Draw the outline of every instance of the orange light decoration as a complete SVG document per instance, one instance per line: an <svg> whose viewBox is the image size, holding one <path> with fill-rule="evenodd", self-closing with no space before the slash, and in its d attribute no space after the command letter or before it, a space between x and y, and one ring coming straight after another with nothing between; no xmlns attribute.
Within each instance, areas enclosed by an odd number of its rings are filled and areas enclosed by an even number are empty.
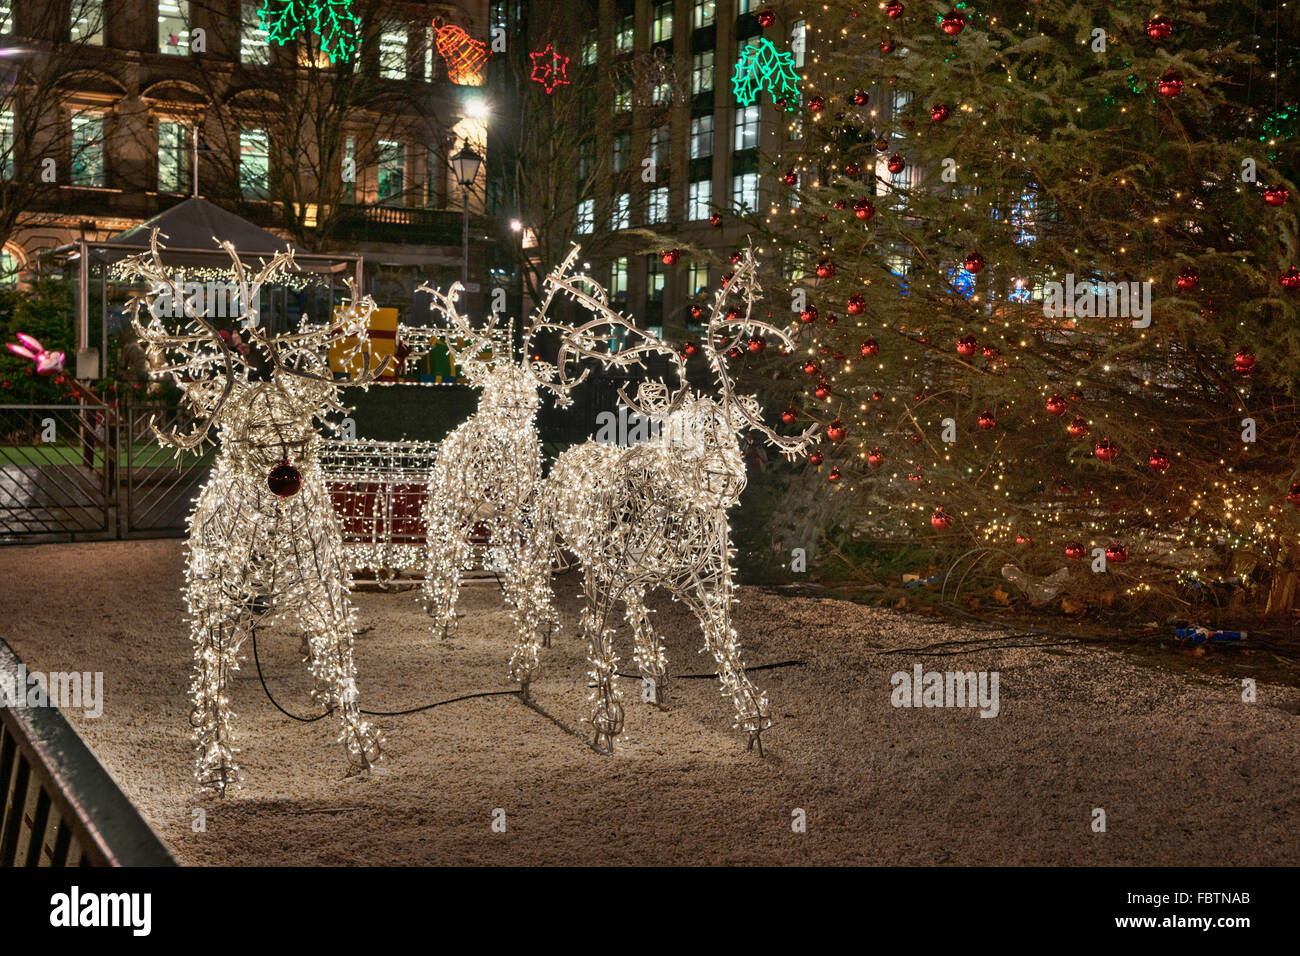
<svg viewBox="0 0 1300 956"><path fill-rule="evenodd" d="M445 61L449 78L455 85L482 85L481 71L489 55L487 44L471 37L459 26L452 24L441 25L435 20L434 25L437 30L435 40L436 48Z"/></svg>
<svg viewBox="0 0 1300 956"><path fill-rule="evenodd" d="M529 54L533 61L531 79L541 84L549 96L555 89L570 82L567 76L567 68L570 58L555 51L550 43L543 51Z"/></svg>

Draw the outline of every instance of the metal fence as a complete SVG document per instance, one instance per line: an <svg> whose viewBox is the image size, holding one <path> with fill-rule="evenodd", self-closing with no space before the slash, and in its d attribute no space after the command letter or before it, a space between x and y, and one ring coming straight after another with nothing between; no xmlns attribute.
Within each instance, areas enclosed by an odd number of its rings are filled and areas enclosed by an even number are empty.
<svg viewBox="0 0 1300 956"><path fill-rule="evenodd" d="M0 853L0 866L175 866L172 856L62 714L55 707L0 707ZM0 639L0 680L17 694L24 674L19 657Z"/></svg>

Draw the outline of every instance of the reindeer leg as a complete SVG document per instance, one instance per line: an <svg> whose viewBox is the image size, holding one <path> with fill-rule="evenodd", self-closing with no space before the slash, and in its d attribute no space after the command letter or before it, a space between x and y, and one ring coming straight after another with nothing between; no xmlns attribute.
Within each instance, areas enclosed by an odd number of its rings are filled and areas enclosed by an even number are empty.
<svg viewBox="0 0 1300 956"><path fill-rule="evenodd" d="M630 589L625 596L626 618L633 629L635 637L635 649L634 658L644 682L643 698L663 710L667 710L667 696L668 680L666 651L659 636L653 629L644 602L646 592L642 589Z"/></svg>
<svg viewBox="0 0 1300 956"><path fill-rule="evenodd" d="M539 599L537 591L539 586L537 570L527 556L527 542L522 527L503 521L494 524L491 534L494 540L500 542L492 551L494 568L501 578L515 628L515 639L509 664L509 676L519 683L523 698L528 699L531 679L538 665L540 641L539 605L546 603Z"/></svg>
<svg viewBox="0 0 1300 956"><path fill-rule="evenodd" d="M462 516L454 510L434 505L438 497L431 495L425 507L427 535L425 575L423 585L426 609L433 619L432 629L435 634L440 630L445 640L457 629L456 611L461 573L471 560L472 548L469 538L473 528L461 520Z"/></svg>
<svg viewBox="0 0 1300 956"><path fill-rule="evenodd" d="M593 581L591 574L584 570L584 588L586 599L582 619L582 629L587 641L589 669L588 676L592 684L589 700L591 707L591 723L595 731L594 747L601 753L612 754L615 740L622 731L624 712L617 683L617 656L613 648L614 631L608 624L612 603L612 589L606 581Z"/></svg>

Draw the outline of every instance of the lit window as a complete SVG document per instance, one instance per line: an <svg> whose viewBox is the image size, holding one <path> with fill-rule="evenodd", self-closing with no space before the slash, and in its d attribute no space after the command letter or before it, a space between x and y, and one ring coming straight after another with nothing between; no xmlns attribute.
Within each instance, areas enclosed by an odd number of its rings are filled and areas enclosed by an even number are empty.
<svg viewBox="0 0 1300 956"><path fill-rule="evenodd" d="M584 42L581 61L583 66L591 66L596 64L598 60L598 38L595 31L589 31Z"/></svg>
<svg viewBox="0 0 1300 956"><path fill-rule="evenodd" d="M706 263L692 262L689 267L688 278L689 294L697 295L708 290L710 281L709 274L709 268Z"/></svg>
<svg viewBox="0 0 1300 956"><path fill-rule="evenodd" d="M704 92L708 92L714 90L714 50L708 50L694 54L692 64L692 94L697 95Z"/></svg>
<svg viewBox="0 0 1300 956"><path fill-rule="evenodd" d="M628 259L624 257L619 257L612 263L611 272L610 293L614 299L625 299L628 293Z"/></svg>
<svg viewBox="0 0 1300 956"><path fill-rule="evenodd" d="M628 228L630 224L630 193L622 193L617 197L612 210L610 224L611 231L616 231Z"/></svg>
<svg viewBox="0 0 1300 956"><path fill-rule="evenodd" d="M444 167L438 146L429 145L426 149L426 195L425 204L427 208L438 208L440 186Z"/></svg>
<svg viewBox="0 0 1300 956"><path fill-rule="evenodd" d="M350 203L356 201L356 185L357 177L356 154L356 137L348 134L345 138L341 174L351 174L347 178L343 178L342 185L342 191L343 201Z"/></svg>
<svg viewBox="0 0 1300 956"><path fill-rule="evenodd" d="M693 9L693 24L696 29L714 24L716 17L716 0L694 0Z"/></svg>
<svg viewBox="0 0 1300 956"><path fill-rule="evenodd" d="M595 199L586 199L579 203L577 209L577 219L575 230L578 234L590 234L594 231L595 221Z"/></svg>
<svg viewBox="0 0 1300 956"><path fill-rule="evenodd" d="M389 20L384 22L380 35L379 63L381 76L390 79L405 79L407 75L407 48L408 40L406 24L400 21Z"/></svg>
<svg viewBox="0 0 1300 956"><path fill-rule="evenodd" d="M647 256L647 277L646 290L647 300L651 302L661 302L663 298L665 279L662 261L658 255Z"/></svg>
<svg viewBox="0 0 1300 956"><path fill-rule="evenodd" d="M630 81L620 82L615 92L614 105L614 111L617 113L627 112L631 110L632 106L632 85Z"/></svg>
<svg viewBox="0 0 1300 956"><path fill-rule="evenodd" d="M20 270L18 259L5 248L0 253L0 285L12 285L16 284Z"/></svg>
<svg viewBox="0 0 1300 956"><path fill-rule="evenodd" d="M72 0L71 8L70 41L100 46L104 45L104 20L102 0Z"/></svg>
<svg viewBox="0 0 1300 956"><path fill-rule="evenodd" d="M666 222L668 218L669 200L669 188L665 186L652 189L649 194L648 213L648 222L652 224Z"/></svg>
<svg viewBox="0 0 1300 956"><path fill-rule="evenodd" d="M733 176L732 200L735 206L742 211L755 211L758 206L758 172L749 172Z"/></svg>
<svg viewBox="0 0 1300 956"><path fill-rule="evenodd" d="M630 153L631 141L629 134L623 133L615 136L613 142L613 172L623 172L627 167Z"/></svg>
<svg viewBox="0 0 1300 956"><path fill-rule="evenodd" d="M241 3L241 24L240 59L243 64L264 65L270 63L270 50L267 31L263 27L259 11L260 3Z"/></svg>
<svg viewBox="0 0 1300 956"><path fill-rule="evenodd" d="M656 43L668 40L673 36L673 0L659 0L654 5L651 37L652 43Z"/></svg>
<svg viewBox="0 0 1300 956"><path fill-rule="evenodd" d="M158 0L158 45L160 53L186 56L189 52L190 19L189 0Z"/></svg>
<svg viewBox="0 0 1300 956"><path fill-rule="evenodd" d="M265 199L269 194L269 145L266 131L259 129L240 130L239 139L239 176L241 195L247 199Z"/></svg>
<svg viewBox="0 0 1300 956"><path fill-rule="evenodd" d="M634 45L634 16L630 14L624 17L615 38L615 49L618 54L631 51Z"/></svg>
<svg viewBox="0 0 1300 956"><path fill-rule="evenodd" d="M13 20L10 0L0 0L0 34L8 34L13 32Z"/></svg>
<svg viewBox="0 0 1300 956"><path fill-rule="evenodd" d="M759 106L756 104L736 109L735 126L734 150L738 151L756 148L759 142L760 116Z"/></svg>
<svg viewBox="0 0 1300 956"><path fill-rule="evenodd" d="M377 160L378 172L378 201L392 205L402 205L404 200L405 152L404 143L380 140L378 144Z"/></svg>
<svg viewBox="0 0 1300 956"><path fill-rule="evenodd" d="M711 215L712 191L712 179L697 180L690 183L688 194L688 220L700 220L707 219Z"/></svg>
<svg viewBox="0 0 1300 956"><path fill-rule="evenodd" d="M177 122L160 122L158 126L158 192L177 194L186 192L188 181L187 157L189 133L187 127Z"/></svg>
<svg viewBox="0 0 1300 956"><path fill-rule="evenodd" d="M794 64L796 68L801 68L805 65L807 24L805 20L797 20L793 25L791 31L791 51L794 57Z"/></svg>
<svg viewBox="0 0 1300 956"><path fill-rule="evenodd" d="M668 161L668 151L670 135L669 127L665 124L654 128L651 132L649 140L649 150L650 158L655 167L666 165Z"/></svg>
<svg viewBox="0 0 1300 956"><path fill-rule="evenodd" d="M104 140L104 117L98 114L82 114L71 118L71 183L76 186L101 187L105 186Z"/></svg>
<svg viewBox="0 0 1300 956"><path fill-rule="evenodd" d="M690 158L695 159L711 156L713 151L714 115L708 114L692 118L691 125Z"/></svg>
<svg viewBox="0 0 1300 956"><path fill-rule="evenodd" d="M0 178L8 180L13 177L15 160L14 153L16 145L16 140L13 110L0 111Z"/></svg>

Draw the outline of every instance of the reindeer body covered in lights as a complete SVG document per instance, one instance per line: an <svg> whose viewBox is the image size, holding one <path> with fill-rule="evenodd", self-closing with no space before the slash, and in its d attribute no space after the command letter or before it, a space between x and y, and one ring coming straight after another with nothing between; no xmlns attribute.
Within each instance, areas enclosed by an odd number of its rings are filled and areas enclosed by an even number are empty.
<svg viewBox="0 0 1300 956"><path fill-rule="evenodd" d="M657 436L627 449L590 441L562 453L548 476L541 495L539 520L582 564L585 605L581 624L588 645L591 721L597 750L611 753L624 721L610 618L620 599L634 634L635 662L655 704L666 705L668 676L665 648L651 625L644 601L648 591L663 587L688 606L700 622L706 646L715 661L723 695L732 701L736 725L762 753L761 734L772 723L767 699L746 676L731 616L734 593L731 540L727 511L737 503L747 480L739 436L752 428L789 458L802 453L813 439L816 425L795 438L782 437L763 424L757 399L736 394L725 364L729 349L761 332L792 348L787 333L750 315L760 292L751 249L725 288L716 294L702 350L718 382L717 398L692 391L686 383L684 363L673 353L681 383L673 393L661 381L641 384L635 400L622 399L640 414L659 424ZM728 297L735 296L743 305L733 312Z"/></svg>
<svg viewBox="0 0 1300 956"><path fill-rule="evenodd" d="M569 363L594 358L608 367L640 367L642 356L663 350L609 306L606 291L589 276L572 272L581 249L576 246L544 282L544 296L523 328L522 355L515 360L509 329L495 313L478 329L457 308L461 285L455 282L446 294L423 284L419 289L431 295L431 310L440 315L439 331L457 368L481 392L478 410L440 442L424 510L428 544L423 593L434 631L445 637L457 627L456 607L461 573L473 566L475 533L486 532L490 566L500 578L516 631L508 672L527 697L530 679L537 666L539 650L558 623L551 597L552 540L535 529L534 517L543 480L543 459L536 419L543 389L550 391L557 406L568 407L572 390L586 378L589 368L571 378ZM585 323L566 325L551 320L550 313L557 296L566 297L595 316ZM556 365L532 358L532 348L542 333L558 334L562 340ZM403 329L403 339L422 352L431 329ZM616 329L626 339L648 339L615 353L610 347Z"/></svg>
<svg viewBox="0 0 1300 956"><path fill-rule="evenodd" d="M259 290L294 269L293 250L277 254L252 274L225 241L249 353L236 351L185 295L183 285L163 262L155 229L149 252L124 261L125 275L150 281L152 291L131 301L131 320L157 377L171 376L198 420L187 432L153 430L160 440L180 451L198 449L218 431L219 454L189 520L185 592L196 658L190 694L198 787L221 795L240 782L228 686L239 667L242 647L256 627L279 619L304 633L304 656L315 683L313 697L339 720L339 737L354 769L367 770L380 758L383 736L360 713L353 655L355 613L349 598L352 581L342 552L341 529L317 463L318 419L341 410L340 384L367 385L383 373L389 360L371 370L367 331L374 301L354 298L327 323L310 326L305 316L297 331L275 335L261 328L256 303ZM336 335L348 343L343 367L359 356L362 373L345 383L334 380L325 354ZM179 312L179 330L167 328L155 305L161 297Z"/></svg>

